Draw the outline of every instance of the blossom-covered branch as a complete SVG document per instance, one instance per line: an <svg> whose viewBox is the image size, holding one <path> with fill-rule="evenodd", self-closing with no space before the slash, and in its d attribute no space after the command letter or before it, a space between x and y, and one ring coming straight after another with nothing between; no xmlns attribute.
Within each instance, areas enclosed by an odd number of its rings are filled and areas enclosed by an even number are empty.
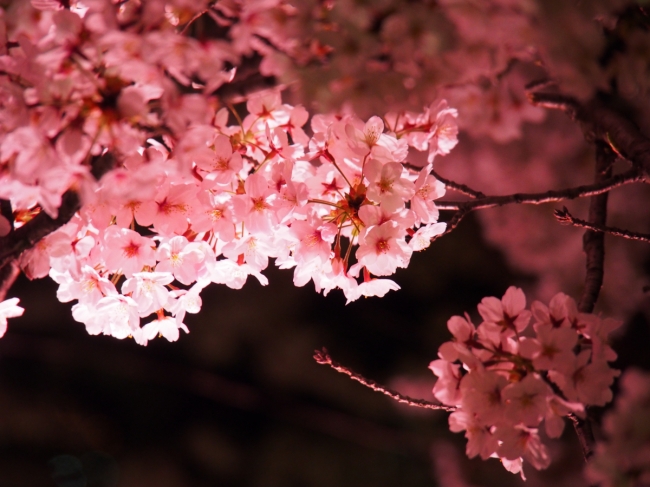
<svg viewBox="0 0 650 487"><path fill-rule="evenodd" d="M316 362L323 365L327 365L338 372L347 375L352 379L373 390L381 393L395 400L400 403L420 408L449 411L453 411L457 408L435 403L420 399L414 399L407 396L403 395L361 375L333 360L326 349L315 350L314 357Z"/></svg>

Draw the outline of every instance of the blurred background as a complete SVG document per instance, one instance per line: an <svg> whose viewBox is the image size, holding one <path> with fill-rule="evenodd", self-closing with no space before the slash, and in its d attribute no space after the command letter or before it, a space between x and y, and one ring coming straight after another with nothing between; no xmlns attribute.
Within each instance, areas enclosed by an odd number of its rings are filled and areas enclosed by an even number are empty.
<svg viewBox="0 0 650 487"><path fill-rule="evenodd" d="M510 284L524 288L530 304L534 298L546 300L561 289L579 299L584 278L584 256L581 251L582 230L557 224L552 216L553 204L484 210L466 218L454 232L434 242L428 250L414 254L408 269L400 269L394 277L402 289L383 298L362 299L348 305L337 290L325 297L314 292L312 284L296 289L291 270L266 269L270 284L264 288L252 278L240 292L215 284L202 291L203 311L185 318L190 331L173 344L160 337L142 348L131 341L87 334L83 325L72 320L69 306L56 299L56 284L48 279L31 282L21 276L8 295L19 297L26 314L10 320L7 333L0 341L0 486L100 487L263 486L366 486L511 487L524 484L520 478L506 472L497 460L466 459L464 436L448 431L447 413L405 407L312 360L314 351L326 346L335 360L408 396L430 400L435 379L428 367L441 343L450 339L445 323L452 315L467 312L479 323L476 305L485 296L501 297ZM501 145L462 134L459 146L435 167L442 174L492 194L565 187L591 181L593 155L576 127L559 114L550 114L542 125L524 125L524 140ZM615 338L619 369L635 365L650 369L647 286L650 282L650 255L647 244L607 236L605 285L595 311L627 321ZM544 473L526 467L527 485L581 486L583 461L574 431L568 424L561 440L547 441L553 462ZM650 231L650 219L642 218L650 196L647 184L612 191L608 222L638 231ZM585 215L587 201L567 202L574 215ZM538 146L530 145L547 126L554 128ZM449 192L445 199L457 199L459 195Z"/></svg>
<svg viewBox="0 0 650 487"><path fill-rule="evenodd" d="M57 302L55 284L48 279L31 282L21 278L12 290L26 310L23 317L10 320L8 332L0 342L0 486L22 486L262 486L507 486L523 485L521 479L506 472L497 460L469 460L464 456L465 438L447 431L447 413L403 407L322 365L313 362L313 350L326 346L334 359L365 375L414 397L430 399L435 376L426 368L442 342L449 338L445 323L450 316L468 311L476 317L476 305L484 295L501 296L510 284L534 289L535 277L510 271L499 251L484 244L477 221L470 217L454 232L413 257L410 267L397 273L396 280L403 289L380 299L367 299L346 305L342 294L317 295L310 286L294 288L291 272L268 268L270 284L264 288L252 280L239 292L215 284L204 291L202 313L188 316L189 333L173 344L160 337L142 348L130 340L88 335L82 325L71 320L70 305ZM582 459L573 430L568 424L561 441L549 441L553 464L541 474L527 467L528 485L581 485ZM648 366L648 323L643 314L631 315L615 346L625 362Z"/></svg>
<svg viewBox="0 0 650 487"><path fill-rule="evenodd" d="M0 487L45 486L53 487L228 486L274 487L367 486L515 487L524 485L520 478L506 472L497 460L466 459L464 436L449 432L446 413L405 407L312 360L314 350L327 347L334 359L362 374L413 397L430 400L435 378L427 368L442 343L450 338L445 324L452 315L467 311L476 319L476 304L485 296L501 297L509 285L521 286L530 298L548 299L560 290L579 298L585 278L580 229L559 226L553 217L553 205L488 209L465 219L455 231L414 256L408 269L398 271L393 279L403 288L380 299L363 299L346 306L342 294L334 291L326 297L315 293L312 285L294 288L291 271L265 270L271 284L264 288L252 278L241 292L213 284L202 292L203 311L185 318L191 332L173 344L160 337L142 348L131 341L87 334L83 325L72 320L69 306L56 300L56 284L48 279L31 282L21 277L7 297L19 297L26 314L10 320L7 333L0 341ZM503 72L505 83L450 95L450 105L461 107L461 121L467 120L457 148L435 166L441 174L490 194L549 190L593 181L593 155L579 128L562 115L532 108L526 101L522 86L534 78L520 65ZM615 338L619 369L634 365L650 369L649 285L650 257L647 244L607 237L605 285L596 310L626 321ZM568 424L561 440L547 441L553 462L544 473L525 467L527 486L581 487L583 462L575 434ZM646 184L611 192L609 223L640 232L650 232L650 186ZM590 16L559 22L549 13L548 44L567 47L555 50L560 61L581 67L584 54L577 34L595 29ZM340 91L339 98L372 107L365 94L387 103L386 94L403 93L374 70L359 74L361 90ZM627 51L637 61L616 67L622 80L636 80L647 96L647 49ZM460 14L458 23L490 59L501 28L477 29ZM408 17L430 30L450 30L451 21L431 22L421 13L426 2L410 2ZM373 56L373 49L358 49L354 57L342 57L341 70L365 70L364 55ZM426 55L434 73L455 76L442 56ZM576 2L538 2L560 19ZM394 38L397 58L414 45L398 31ZM303 73L305 88L320 88L323 72ZM648 29L629 29L631 40L645 47ZM586 200L566 204L576 217L585 217ZM634 93L640 119L649 127L642 97ZM461 74L483 65L461 56ZM342 9L346 23L365 18ZM592 62L599 60L599 43L591 43ZM348 39L332 30L333 43ZM435 86L428 77L421 78L424 87ZM617 51L623 37L612 36ZM373 80L385 90L369 89ZM571 89L582 88L579 76ZM591 2L577 2L587 11Z"/></svg>

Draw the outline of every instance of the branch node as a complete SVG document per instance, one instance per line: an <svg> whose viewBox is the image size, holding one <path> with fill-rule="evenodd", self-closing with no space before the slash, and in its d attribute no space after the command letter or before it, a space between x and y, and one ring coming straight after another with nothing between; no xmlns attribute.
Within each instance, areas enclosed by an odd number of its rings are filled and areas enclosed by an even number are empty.
<svg viewBox="0 0 650 487"><path fill-rule="evenodd" d="M564 206L561 210L557 209L554 211L554 215L558 222L564 225L568 225L572 223L572 217L569 212L566 206Z"/></svg>
<svg viewBox="0 0 650 487"><path fill-rule="evenodd" d="M318 364L325 365L331 365L332 362L327 350L324 346L321 350L316 350L315 349L313 358Z"/></svg>

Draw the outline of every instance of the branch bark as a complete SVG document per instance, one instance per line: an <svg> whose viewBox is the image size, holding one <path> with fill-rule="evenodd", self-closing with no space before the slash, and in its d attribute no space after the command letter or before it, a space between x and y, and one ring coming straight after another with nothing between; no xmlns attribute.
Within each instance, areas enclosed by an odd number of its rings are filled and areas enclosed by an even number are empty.
<svg viewBox="0 0 650 487"><path fill-rule="evenodd" d="M583 236L583 248L586 255L586 269L585 286L578 307L581 312L588 313L592 312L599 295L602 286L604 274L604 258L605 254L604 241L604 233L588 229ZM596 141L595 183L599 182L610 178L613 164L618 154L602 141ZM587 417L583 419L575 417L571 418L582 448L585 461L589 461L594 452L595 442L591 422L587 412ZM608 193L592 196L590 204L588 221L596 225L606 225Z"/></svg>
<svg viewBox="0 0 650 487"><path fill-rule="evenodd" d="M585 287L579 305L579 311L586 313L592 313L602 285L604 272L604 234L590 229L586 231L583 237L583 249L587 257ZM596 145L596 165L595 184L611 178L612 165L616 158L616 154L606 145L599 141ZM588 221L596 225L606 225L608 193L592 196L590 204Z"/></svg>

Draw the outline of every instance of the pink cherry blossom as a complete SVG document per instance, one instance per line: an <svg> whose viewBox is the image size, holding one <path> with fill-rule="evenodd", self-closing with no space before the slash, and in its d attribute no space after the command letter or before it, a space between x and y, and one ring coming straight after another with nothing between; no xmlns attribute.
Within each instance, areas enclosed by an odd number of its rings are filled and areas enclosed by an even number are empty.
<svg viewBox="0 0 650 487"><path fill-rule="evenodd" d="M444 184L437 180L432 176L428 174L427 167L419 173L414 185L415 192L411 201L411 206L417 217L417 219L423 223L434 223L438 220L439 212L433 201L445 195L445 188Z"/></svg>
<svg viewBox="0 0 650 487"><path fill-rule="evenodd" d="M546 448L541 441L536 429L519 426L513 427L498 427L495 433L500 442L497 452L498 456L510 460L516 460L521 457L529 462L538 470L547 468L550 464L551 460Z"/></svg>
<svg viewBox="0 0 650 487"><path fill-rule="evenodd" d="M521 289L510 286L501 300L494 297L485 297L477 307L486 324L502 331L507 334L521 333L527 326L531 317L531 312L524 309L526 305L525 295Z"/></svg>
<svg viewBox="0 0 650 487"><path fill-rule="evenodd" d="M415 190L412 182L402 177L403 166L398 163L394 163L390 162L382 165L379 161L373 160L366 164L364 171L367 179L370 183L367 193L367 197L371 200L382 205L388 211L394 212L403 207L405 201L408 201L413 195Z"/></svg>
<svg viewBox="0 0 650 487"><path fill-rule="evenodd" d="M142 334L145 340L151 340L157 336L161 336L165 338L170 342L174 342L178 340L180 335L179 330L181 329L188 333L190 332L185 325L181 323L180 324L172 317L167 316L167 317L157 319L149 323L145 324L142 328Z"/></svg>
<svg viewBox="0 0 650 487"><path fill-rule="evenodd" d="M141 272L132 274L134 275L125 281L122 286L122 291L125 295L129 295L137 304L139 316L144 317L162 309L166 304L169 298L169 291L165 286L173 281L173 276L168 272Z"/></svg>
<svg viewBox="0 0 650 487"><path fill-rule="evenodd" d="M176 236L169 239L161 239L158 247L156 251L156 258L158 261L156 268L156 272L167 272L173 274L173 277L181 283L186 285L190 285L198 279L201 272L204 267L204 261L211 253L211 249L202 242L189 242L184 236Z"/></svg>
<svg viewBox="0 0 650 487"><path fill-rule="evenodd" d="M142 236L136 232L128 229L120 228L116 226L111 226L105 230L103 238L106 251L104 257L108 269L113 272L119 271L130 278L134 273L139 272L146 266L153 267L156 262L154 250L156 245L153 240Z"/></svg>
<svg viewBox="0 0 650 487"><path fill-rule="evenodd" d="M553 392L549 385L536 374L529 374L520 381L509 384L503 390L502 395L506 402L507 413L509 420L515 423L521 423L527 426L532 427L537 426L544 417L546 412L548 399L552 396Z"/></svg>
<svg viewBox="0 0 650 487"><path fill-rule="evenodd" d="M7 319L20 316L24 313L24 308L17 306L20 298L12 298L7 300L0 302L0 339L6 333L7 325Z"/></svg>
<svg viewBox="0 0 650 487"><path fill-rule="evenodd" d="M379 276L384 276L393 274L398 267L406 267L411 255L411 250L401 236L400 228L391 222L386 223L371 228L365 236L364 240L359 247L356 254L359 263L366 267L373 274Z"/></svg>

